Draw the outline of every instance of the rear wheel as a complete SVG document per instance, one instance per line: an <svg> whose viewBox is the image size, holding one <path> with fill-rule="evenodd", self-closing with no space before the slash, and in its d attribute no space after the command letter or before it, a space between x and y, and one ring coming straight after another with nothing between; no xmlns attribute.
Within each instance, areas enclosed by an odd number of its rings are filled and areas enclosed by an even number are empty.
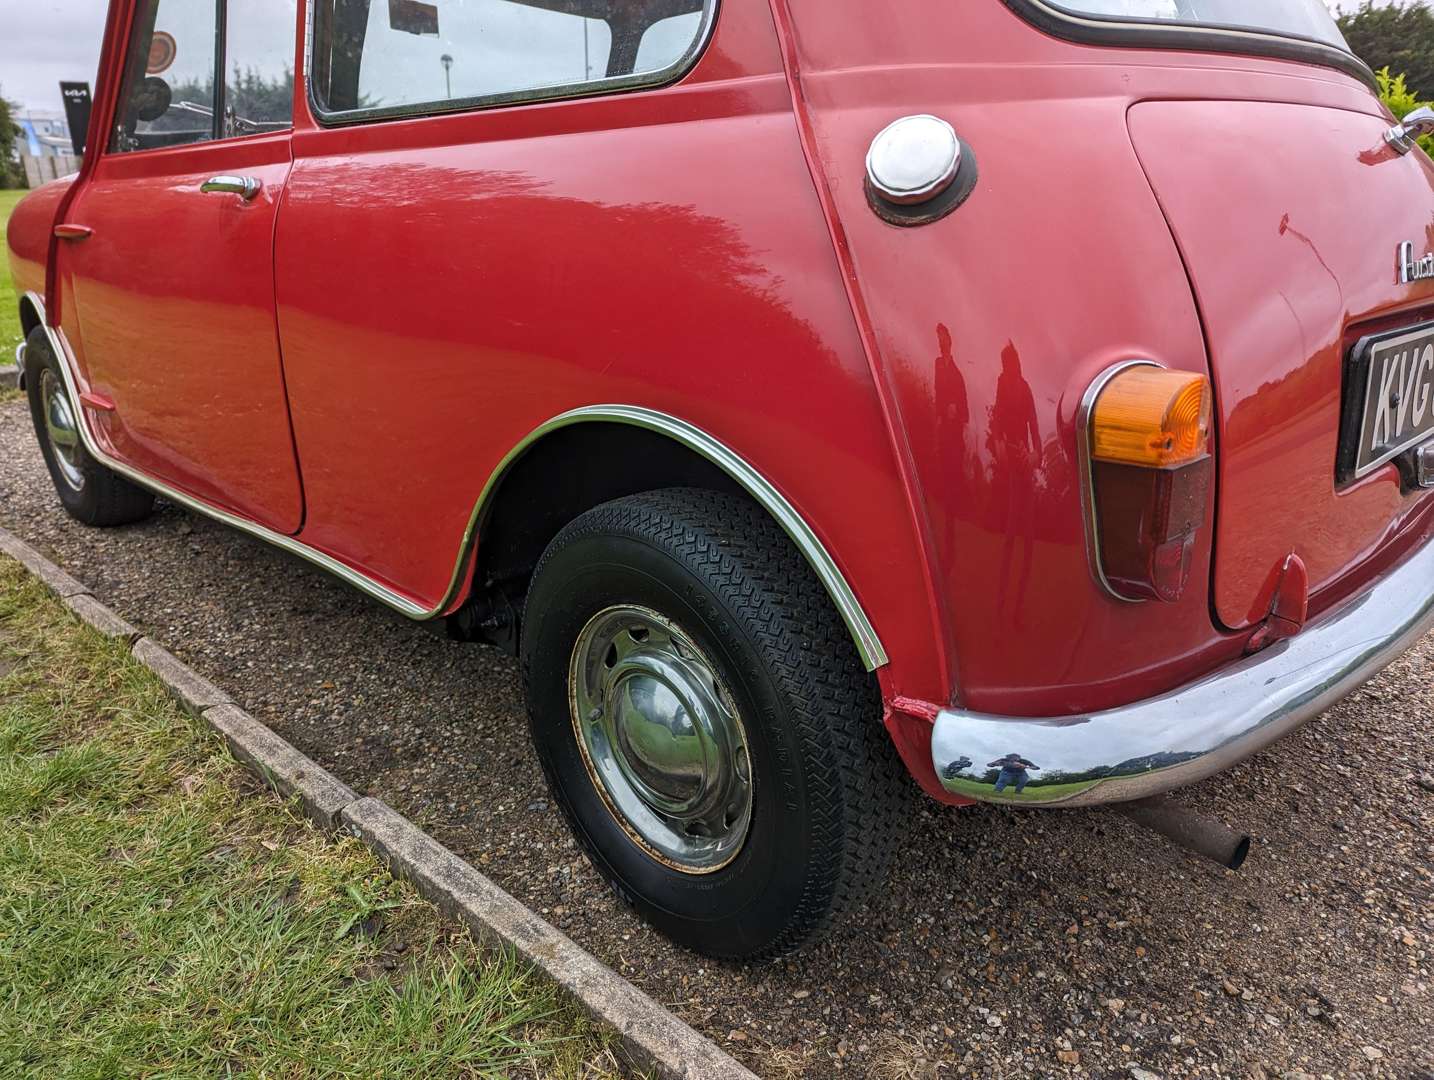
<svg viewBox="0 0 1434 1080"><path fill-rule="evenodd" d="M880 721L880 697L837 613L807 564L767 514L743 497L700 490L673 489L634 496L599 506L570 523L547 548L532 579L522 627L522 652L534 741L555 798L597 868L654 926L683 945L720 958L774 956L799 946L861 901L883 877L911 788Z"/></svg>
<svg viewBox="0 0 1434 1080"><path fill-rule="evenodd" d="M33 425L49 472L63 506L70 515L85 524L95 526L114 526L141 520L153 512L154 496L100 464L86 449L79 428L80 420L67 393L61 372L43 327L37 327L27 337L25 354L25 379Z"/></svg>

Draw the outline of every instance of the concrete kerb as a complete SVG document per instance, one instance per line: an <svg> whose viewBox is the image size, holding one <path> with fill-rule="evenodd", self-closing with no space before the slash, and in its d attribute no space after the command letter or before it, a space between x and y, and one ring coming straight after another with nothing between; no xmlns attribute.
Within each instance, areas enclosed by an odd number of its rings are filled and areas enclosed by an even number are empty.
<svg viewBox="0 0 1434 1080"><path fill-rule="evenodd" d="M468 864L379 800L366 797L342 810L342 821L373 850L395 874L407 878L431 901L464 921L478 937L510 949L540 969L599 1022L618 1031L626 1058L641 1068L665 1077L689 1080L735 1080L754 1077L745 1067L588 953Z"/></svg>
<svg viewBox="0 0 1434 1080"><path fill-rule="evenodd" d="M380 800L361 796L234 703L228 695L94 598L86 587L1 527L0 550L17 560L56 594L80 619L107 636L126 641L134 655L161 679L183 706L221 737L233 755L280 795L298 799L306 815L326 829L345 828L367 845L394 874L405 878L442 909L463 921L481 942L513 952L538 968L597 1022L617 1031L625 1058L639 1070L671 1080L755 1080L755 1074L593 956Z"/></svg>

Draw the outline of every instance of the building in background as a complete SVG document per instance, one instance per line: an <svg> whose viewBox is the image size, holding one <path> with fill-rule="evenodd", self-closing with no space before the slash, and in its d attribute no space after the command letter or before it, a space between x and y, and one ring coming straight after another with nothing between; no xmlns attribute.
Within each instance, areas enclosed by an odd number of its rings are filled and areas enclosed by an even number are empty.
<svg viewBox="0 0 1434 1080"><path fill-rule="evenodd" d="M21 130L20 154L35 157L52 157L72 154L72 145L68 124L63 111L22 107L16 111L13 119Z"/></svg>

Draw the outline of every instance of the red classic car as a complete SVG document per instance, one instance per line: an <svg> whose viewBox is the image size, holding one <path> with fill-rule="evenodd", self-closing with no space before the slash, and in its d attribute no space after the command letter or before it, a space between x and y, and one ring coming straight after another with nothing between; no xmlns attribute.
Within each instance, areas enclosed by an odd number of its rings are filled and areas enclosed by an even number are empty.
<svg viewBox="0 0 1434 1080"><path fill-rule="evenodd" d="M896 5L844 0L113 0L82 171L22 201L7 235L27 338L19 359L44 457L68 512L100 527L142 519L157 494L306 558L402 613L514 651L526 675L534 744L560 807L598 868L660 930L720 957L767 956L795 947L867 896L903 827L909 775L934 799L1068 807L1143 799L1205 777L1269 744L1371 676L1434 624L1434 164L1413 143L1434 116L1390 117L1319 0L974 0Z"/></svg>

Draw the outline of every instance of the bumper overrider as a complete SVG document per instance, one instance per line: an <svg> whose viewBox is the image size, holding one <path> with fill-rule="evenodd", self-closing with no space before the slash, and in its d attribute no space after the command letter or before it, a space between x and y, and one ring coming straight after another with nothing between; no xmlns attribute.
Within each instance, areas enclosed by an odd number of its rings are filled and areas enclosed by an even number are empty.
<svg viewBox="0 0 1434 1080"><path fill-rule="evenodd" d="M1044 718L1007 717L952 708L939 712L932 737L933 764L945 790L975 800L1027 806L1076 807L1139 799L1195 782L1242 760L1310 720L1384 668L1434 626L1434 540L1429 540L1371 587L1305 627L1302 632L1186 686L1154 698L1096 713Z"/></svg>

